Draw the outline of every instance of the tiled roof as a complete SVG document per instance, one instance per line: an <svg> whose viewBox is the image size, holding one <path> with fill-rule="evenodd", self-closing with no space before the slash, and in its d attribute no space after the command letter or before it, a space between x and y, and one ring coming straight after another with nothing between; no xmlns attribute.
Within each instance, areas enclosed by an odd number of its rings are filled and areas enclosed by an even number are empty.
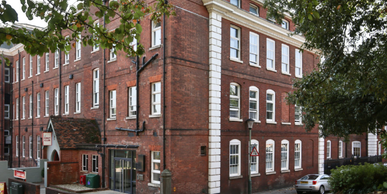
<svg viewBox="0 0 387 194"><path fill-rule="evenodd" d="M51 116L50 119L52 123L56 136L59 145L61 149L76 149L77 145L96 144L101 143L100 131L98 127L97 121L93 119L73 118L68 118Z"/></svg>

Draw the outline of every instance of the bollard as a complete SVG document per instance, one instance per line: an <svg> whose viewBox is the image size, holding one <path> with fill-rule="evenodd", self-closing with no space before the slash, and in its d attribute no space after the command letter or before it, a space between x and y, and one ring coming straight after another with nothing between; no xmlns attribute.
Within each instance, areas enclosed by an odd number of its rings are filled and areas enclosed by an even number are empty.
<svg viewBox="0 0 387 194"><path fill-rule="evenodd" d="M172 190L171 179L171 172L167 169L166 169L162 171L161 176L161 194L171 194Z"/></svg>

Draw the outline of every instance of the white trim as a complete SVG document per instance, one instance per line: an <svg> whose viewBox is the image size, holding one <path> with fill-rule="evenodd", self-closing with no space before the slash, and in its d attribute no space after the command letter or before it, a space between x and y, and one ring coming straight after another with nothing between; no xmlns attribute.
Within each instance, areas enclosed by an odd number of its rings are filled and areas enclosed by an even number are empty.
<svg viewBox="0 0 387 194"><path fill-rule="evenodd" d="M11 73L11 72L10 68L6 67L4 69L4 82L6 83L10 83L11 75L10 77Z"/></svg>
<svg viewBox="0 0 387 194"><path fill-rule="evenodd" d="M88 155L86 154L82 154L82 165L81 163L82 166L81 171L86 172L88 172Z"/></svg>
<svg viewBox="0 0 387 194"><path fill-rule="evenodd" d="M266 114L266 123L278 124L275 121L275 93L273 90L269 89L266 92L266 112L265 110ZM272 117L271 119L267 118L268 107L267 109L268 104L273 104L272 113ZM267 98L268 94L272 95L272 100L267 100Z"/></svg>
<svg viewBox="0 0 387 194"><path fill-rule="evenodd" d="M32 55L30 55L29 62L30 62L29 65L29 78L33 76L33 59Z"/></svg>
<svg viewBox="0 0 387 194"><path fill-rule="evenodd" d="M259 90L258 88L254 86L250 86L249 89L249 118L251 118L255 120L255 122L260 122L259 117ZM254 102L254 100L256 105L255 110L250 107L251 106L251 102ZM251 92L255 92L255 98L252 98L251 96ZM250 114L254 113L255 111L255 117L251 117L253 116Z"/></svg>
<svg viewBox="0 0 387 194"><path fill-rule="evenodd" d="M41 61L41 56L39 55L37 55L37 60L36 71L36 75L40 75Z"/></svg>
<svg viewBox="0 0 387 194"><path fill-rule="evenodd" d="M230 86L229 101L230 99L229 108L229 112L230 110L229 116L230 120L233 119L240 119L240 114L241 108L240 101L241 97L240 92L240 85L236 83L232 82L231 81ZM231 106L231 100L237 100L237 105ZM232 94L232 88L235 88L236 91L235 92L234 90L235 94ZM237 113L237 115L236 116L232 116L231 112Z"/></svg>
<svg viewBox="0 0 387 194"><path fill-rule="evenodd" d="M331 153L332 147L331 141L329 140L327 140L326 145L326 157L327 159L331 159L332 157Z"/></svg>
<svg viewBox="0 0 387 194"><path fill-rule="evenodd" d="M352 156L356 156L354 155L355 153L354 149L356 145L356 148L359 148L359 153L358 157L361 157L361 142L359 141L352 141Z"/></svg>
<svg viewBox="0 0 387 194"><path fill-rule="evenodd" d="M284 44L281 44L281 71L283 74L290 75L290 61L289 50L289 46ZM284 65L286 65L286 69L285 70Z"/></svg>
<svg viewBox="0 0 387 194"><path fill-rule="evenodd" d="M116 97L117 95L116 90L110 90L109 93L109 119L116 119Z"/></svg>
<svg viewBox="0 0 387 194"><path fill-rule="evenodd" d="M161 155L160 151L153 151L151 153L151 183L156 184L160 184L160 179L159 181L155 180L154 179L154 174L159 174L160 178L161 178L161 174L160 170L161 166L161 161L160 161ZM158 152L158 155L160 158L156 158L155 160L154 153L157 153ZM159 169L154 169L154 168L156 165L153 164L160 164L158 165Z"/></svg>
<svg viewBox="0 0 387 194"><path fill-rule="evenodd" d="M46 53L45 56L45 69L44 73L49 71L49 53Z"/></svg>
<svg viewBox="0 0 387 194"><path fill-rule="evenodd" d="M98 173L99 167L99 163L98 165L99 159L98 155L92 155L92 167L91 172L96 173Z"/></svg>
<svg viewBox="0 0 387 194"><path fill-rule="evenodd" d="M37 101L36 108L36 118L39 118L40 116L41 101L41 97L40 92L35 95L37 95L36 99L37 97L36 101L37 99L36 103Z"/></svg>
<svg viewBox="0 0 387 194"><path fill-rule="evenodd" d="M161 115L161 82L155 82L151 84L151 115Z"/></svg>
<svg viewBox="0 0 387 194"><path fill-rule="evenodd" d="M54 115L59 115L59 88L54 88Z"/></svg>
<svg viewBox="0 0 387 194"><path fill-rule="evenodd" d="M157 23L154 21L152 21L151 29L152 33L151 46L152 48L158 45L161 45L161 22L157 22Z"/></svg>
<svg viewBox="0 0 387 194"><path fill-rule="evenodd" d="M338 149L338 156L339 158L343 158L343 141L341 140L339 140Z"/></svg>
<svg viewBox="0 0 387 194"><path fill-rule="evenodd" d="M302 65L302 53L299 49L295 49L295 76L299 78L302 78L303 77L302 68L303 70ZM298 69L299 71L297 74Z"/></svg>
<svg viewBox="0 0 387 194"><path fill-rule="evenodd" d="M275 41L271 39L267 38L266 41L266 69L268 70L272 70L276 72L275 65ZM272 43L272 48L268 46ZM272 65L269 65L269 61L270 63Z"/></svg>
<svg viewBox="0 0 387 194"><path fill-rule="evenodd" d="M233 25L230 25L230 59L232 58L238 61L241 61L241 30L240 28ZM233 56L231 50L235 50L236 52L236 56ZM237 45L235 46L233 46L232 41L233 40L237 42ZM234 29L236 31L236 35L234 36L233 37L232 33Z"/></svg>
<svg viewBox="0 0 387 194"><path fill-rule="evenodd" d="M81 44L82 38L80 33L77 37L76 43L74 44L76 44L75 55L75 61L73 62L78 61L81 59L81 50L82 44L81 46L82 42Z"/></svg>
<svg viewBox="0 0 387 194"><path fill-rule="evenodd" d="M289 170L289 141L285 139L281 141L281 172L284 171ZM282 163L285 158L283 158L283 151L284 153L286 152L286 157L285 166L283 167ZM283 146L284 145L286 145L286 147ZM286 148L286 150L284 149Z"/></svg>
<svg viewBox="0 0 387 194"><path fill-rule="evenodd" d="M93 70L93 75L92 73L93 79L93 87L92 108L98 108L99 106L99 77L100 77L99 73L99 69L97 68Z"/></svg>
<svg viewBox="0 0 387 194"><path fill-rule="evenodd" d="M10 109L10 105L8 104L4 104L4 119L9 119L10 117L10 113L11 113Z"/></svg>
<svg viewBox="0 0 387 194"><path fill-rule="evenodd" d="M79 82L75 84L76 88L75 86L75 113L80 113L81 111L81 102L82 98L81 91L81 86L82 88L81 82Z"/></svg>
<svg viewBox="0 0 387 194"><path fill-rule="evenodd" d="M230 141L229 146L229 177L233 177L240 176L241 174L241 144L240 140L236 139L234 139ZM236 172L231 172L231 168L233 168L233 170L236 166Z"/></svg>
<svg viewBox="0 0 387 194"><path fill-rule="evenodd" d="M255 175L259 174L259 156L250 156L251 158L250 157L251 169L251 175ZM257 145L256 148L259 153L259 143L256 139L252 139L251 142L251 147L249 151L249 155L251 153L252 149L252 145ZM254 167L252 164L253 164L256 163L255 168ZM252 160L255 158L255 161Z"/></svg>
<svg viewBox="0 0 387 194"><path fill-rule="evenodd" d="M302 169L302 141L297 139L295 142L294 153L295 153L294 158L295 159L294 166L296 172L298 169ZM299 155L300 158L299 159L299 164L297 167L296 162L296 154L297 150L296 147L297 144L301 145L299 147L300 150L299 151L300 155L299 153L300 157Z"/></svg>
<svg viewBox="0 0 387 194"><path fill-rule="evenodd" d="M260 56L259 49L259 35L255 33L251 32L250 31L249 44L249 64L252 66L260 67L259 62L259 54ZM256 61L252 60L252 56L254 56L255 55L255 60ZM256 50L256 52L251 51L254 50L251 48L255 48ZM256 41L254 43L252 39L256 39Z"/></svg>
<svg viewBox="0 0 387 194"><path fill-rule="evenodd" d="M295 105L295 125L303 125L302 120L302 107L300 106ZM298 121L297 119L296 121L297 107L299 110L298 111L299 117Z"/></svg>
<svg viewBox="0 0 387 194"><path fill-rule="evenodd" d="M137 104L137 95L136 97L137 90L136 86L133 86L128 88L128 118L136 118Z"/></svg>
<svg viewBox="0 0 387 194"><path fill-rule="evenodd" d="M265 162L266 160L265 168L266 173L270 172L274 172L275 174L275 141L271 139L269 139L266 141L265 154L266 158ZM268 167L268 153L272 153L271 158L271 167ZM272 145L272 150L268 149L268 145L272 144L270 145Z"/></svg>

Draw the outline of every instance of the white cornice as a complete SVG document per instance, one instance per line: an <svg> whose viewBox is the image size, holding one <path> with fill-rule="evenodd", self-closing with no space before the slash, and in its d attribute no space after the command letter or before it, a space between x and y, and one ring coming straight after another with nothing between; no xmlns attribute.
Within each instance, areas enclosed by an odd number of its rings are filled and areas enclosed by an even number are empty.
<svg viewBox="0 0 387 194"><path fill-rule="evenodd" d="M23 50L24 52L24 45L22 44L18 44L9 49L1 48L0 49L0 54L4 54L6 56L14 56L18 54L18 51L22 52Z"/></svg>
<svg viewBox="0 0 387 194"><path fill-rule="evenodd" d="M226 1L222 0L202 0L204 5L207 7L208 11L215 11L222 15L222 17L233 22L261 33L296 47L300 47L305 41L305 37L297 35L289 36L290 32L284 29L277 25L271 23L262 18L255 16L252 14L233 5Z"/></svg>

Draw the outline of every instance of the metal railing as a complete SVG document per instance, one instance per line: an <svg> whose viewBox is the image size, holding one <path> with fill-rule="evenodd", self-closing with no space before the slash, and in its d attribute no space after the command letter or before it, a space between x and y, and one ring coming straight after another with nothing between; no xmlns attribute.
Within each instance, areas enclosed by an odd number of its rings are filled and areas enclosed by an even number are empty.
<svg viewBox="0 0 387 194"><path fill-rule="evenodd" d="M382 156L380 155L376 155L378 156L362 157L357 157L338 159L333 159L325 160L324 163L324 173L327 174L331 174L331 170L336 168L337 167L345 165L360 165L366 163L377 163L382 162Z"/></svg>
<svg viewBox="0 0 387 194"><path fill-rule="evenodd" d="M12 166L13 168L18 167L37 167L38 165L37 161L34 158L20 157L20 166L19 163L19 157L13 157L12 162Z"/></svg>

